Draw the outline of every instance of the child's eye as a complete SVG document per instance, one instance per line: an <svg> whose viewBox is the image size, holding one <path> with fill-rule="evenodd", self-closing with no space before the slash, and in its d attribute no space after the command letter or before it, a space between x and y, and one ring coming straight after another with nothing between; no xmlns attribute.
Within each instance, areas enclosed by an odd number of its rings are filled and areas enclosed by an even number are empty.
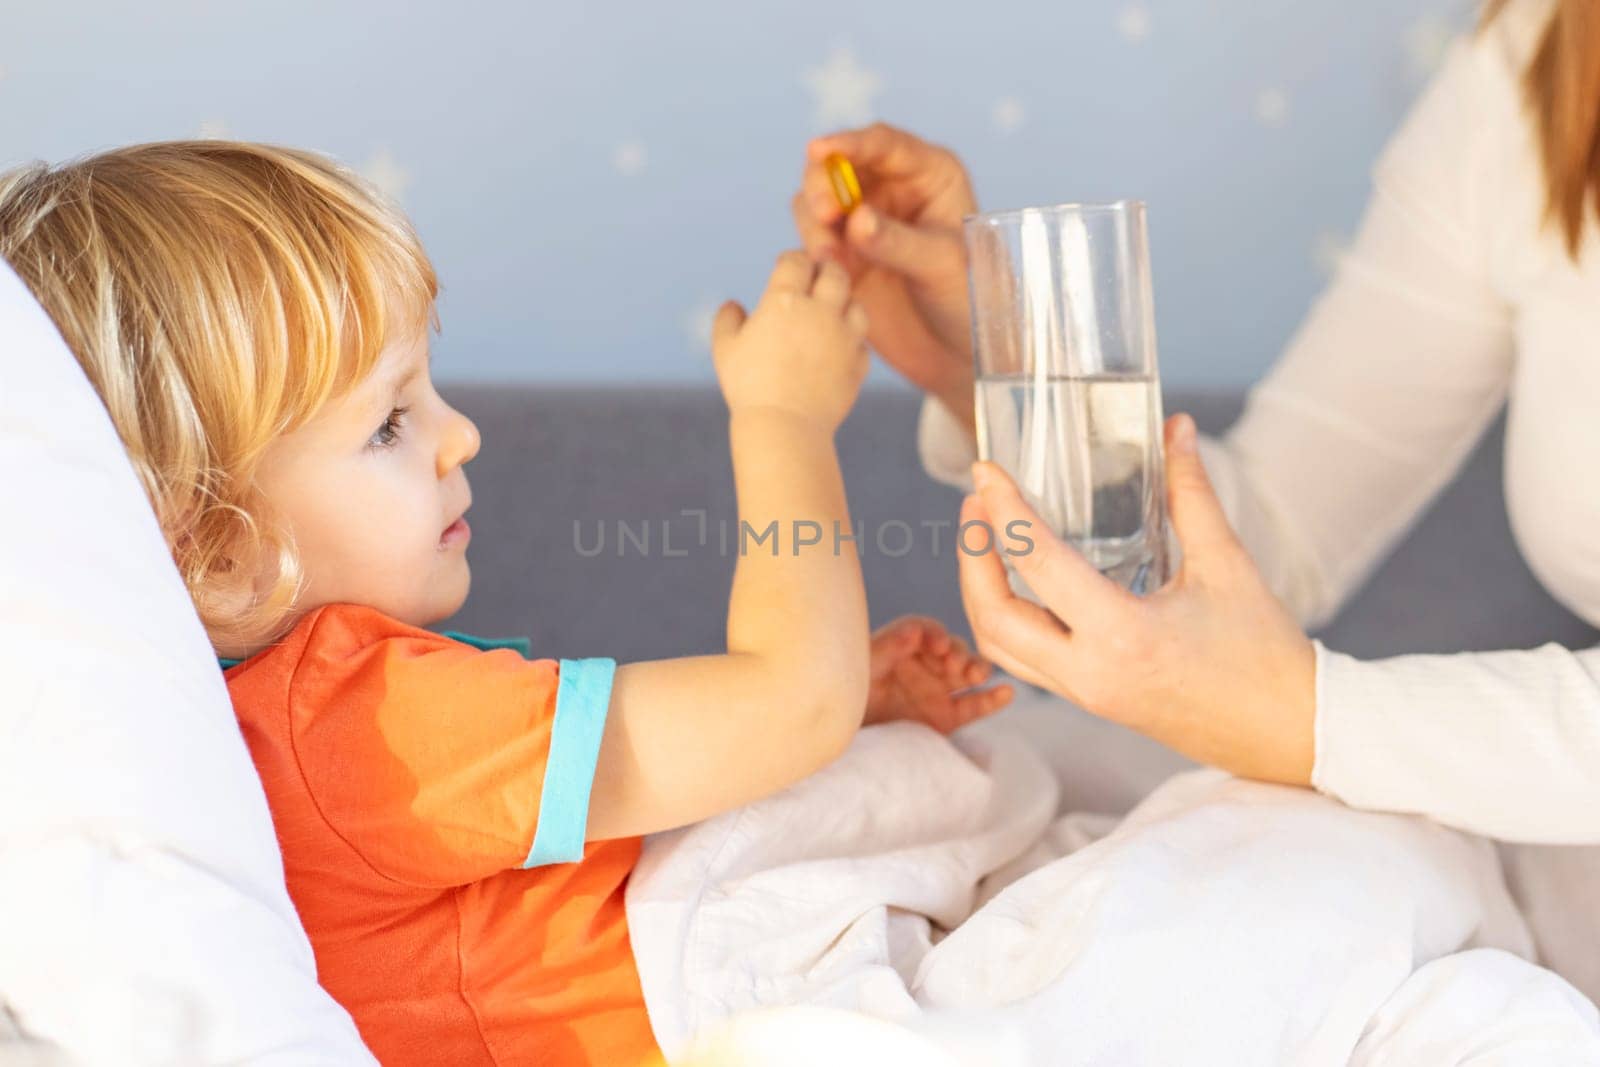
<svg viewBox="0 0 1600 1067"><path fill-rule="evenodd" d="M397 407L392 410L383 423L374 433L369 442L372 446L380 448L387 448L392 446L398 438L398 434L403 418L409 409L405 407Z"/></svg>

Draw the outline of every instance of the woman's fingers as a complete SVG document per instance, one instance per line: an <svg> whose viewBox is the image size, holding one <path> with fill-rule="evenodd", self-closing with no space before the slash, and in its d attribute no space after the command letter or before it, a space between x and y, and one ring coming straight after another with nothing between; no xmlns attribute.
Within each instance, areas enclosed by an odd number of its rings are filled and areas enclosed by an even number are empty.
<svg viewBox="0 0 1600 1067"><path fill-rule="evenodd" d="M1037 670L998 646L992 646L988 648L987 654L994 664L1013 677L1042 689L1065 695L1060 683L1054 680L1052 676Z"/></svg>
<svg viewBox="0 0 1600 1067"><path fill-rule="evenodd" d="M1060 684L1051 680L1071 673L1072 639L1058 619L1037 605L1017 598L1009 586L1006 571L997 549L974 554L961 550L959 561L960 590L966 612L983 657L1029 683L1061 692ZM968 496L961 511L962 526L974 521L992 521L978 497Z"/></svg>
<svg viewBox="0 0 1600 1067"><path fill-rule="evenodd" d="M870 205L863 204L846 220L844 234L848 246L866 259L914 279L942 279L965 275L965 253L960 235L940 229L912 225L898 220Z"/></svg>
<svg viewBox="0 0 1600 1067"><path fill-rule="evenodd" d="M1167 418L1164 427L1164 440L1169 517L1182 549L1185 571L1205 574L1215 566L1223 567L1243 561L1247 556L1218 498L1198 453L1197 431L1191 415L1180 413Z"/></svg>
<svg viewBox="0 0 1600 1067"><path fill-rule="evenodd" d="M1058 539L1027 502L1007 474L993 463L981 462L973 465L973 477L998 546L1003 544L1012 565L1045 605L1071 628L1086 620L1120 632L1127 626L1130 609L1137 606L1137 599L1098 571L1076 548Z"/></svg>
<svg viewBox="0 0 1600 1067"><path fill-rule="evenodd" d="M807 160L820 165L830 154L841 153L859 170L865 168L885 177L903 177L917 175L942 161L943 150L901 129L882 123L876 123L865 127L837 132L812 139L807 146Z"/></svg>
<svg viewBox="0 0 1600 1067"><path fill-rule="evenodd" d="M833 233L839 220L844 217L845 211L838 201L831 178L820 159L811 159L808 152L808 159L802 173L801 191L797 197L814 220L828 232Z"/></svg>
<svg viewBox="0 0 1600 1067"><path fill-rule="evenodd" d="M843 249L838 233L818 217L808 201L807 194L803 189L792 198L791 211L796 230L806 251L815 259L838 258Z"/></svg>
<svg viewBox="0 0 1600 1067"><path fill-rule="evenodd" d="M834 225L846 214L834 195L832 181L824 164L827 158L836 153L846 157L860 176L867 200L874 201L873 193L885 184L922 186L942 184L941 179L953 172L965 180L959 161L945 149L931 144L906 131L880 123L866 127L838 132L808 141L802 190L817 217L827 225Z"/></svg>

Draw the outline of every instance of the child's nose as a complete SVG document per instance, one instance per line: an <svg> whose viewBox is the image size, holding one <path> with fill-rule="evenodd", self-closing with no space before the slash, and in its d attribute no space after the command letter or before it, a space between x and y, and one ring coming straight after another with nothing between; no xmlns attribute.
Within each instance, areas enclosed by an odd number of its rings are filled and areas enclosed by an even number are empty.
<svg viewBox="0 0 1600 1067"><path fill-rule="evenodd" d="M477 427L472 421L452 408L438 455L438 475L442 477L475 457L481 447L481 438Z"/></svg>

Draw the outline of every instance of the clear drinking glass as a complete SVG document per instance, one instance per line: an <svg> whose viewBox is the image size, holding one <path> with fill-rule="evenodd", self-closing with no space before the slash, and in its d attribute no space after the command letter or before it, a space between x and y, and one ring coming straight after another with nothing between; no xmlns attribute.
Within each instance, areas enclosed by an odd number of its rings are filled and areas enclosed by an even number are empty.
<svg viewBox="0 0 1600 1067"><path fill-rule="evenodd" d="M1101 573L1140 595L1164 585L1171 568L1162 441L1163 414L1160 395L1144 203L1126 200L1107 204L1073 204L970 215L964 220L976 366L976 421L979 455L1006 470L1053 533L1073 544ZM1021 595L1036 599L1012 569L1012 587ZM997 544L1017 544L997 529Z"/></svg>

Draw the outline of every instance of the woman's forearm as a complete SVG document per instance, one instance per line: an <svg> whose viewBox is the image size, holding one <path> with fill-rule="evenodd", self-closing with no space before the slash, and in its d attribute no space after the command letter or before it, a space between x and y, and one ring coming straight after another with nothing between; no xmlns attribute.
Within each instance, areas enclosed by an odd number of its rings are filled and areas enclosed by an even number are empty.
<svg viewBox="0 0 1600 1067"><path fill-rule="evenodd" d="M1448 825L1507 840L1561 844L1600 844L1600 647L1574 652L1550 642L1532 649L1438 655L1414 654L1363 662L1317 644L1317 748L1313 784L1354 807L1424 814Z"/></svg>

